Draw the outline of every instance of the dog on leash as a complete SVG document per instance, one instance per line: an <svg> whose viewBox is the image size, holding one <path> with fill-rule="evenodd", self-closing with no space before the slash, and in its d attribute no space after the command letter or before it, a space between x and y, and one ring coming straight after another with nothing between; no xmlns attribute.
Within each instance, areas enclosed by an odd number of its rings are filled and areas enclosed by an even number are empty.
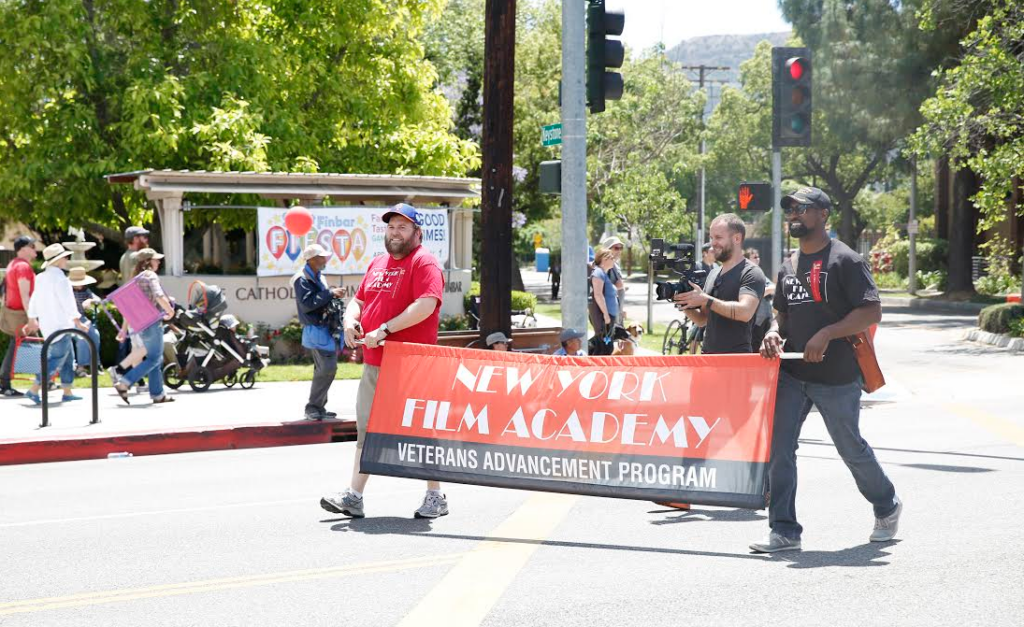
<svg viewBox="0 0 1024 627"><path fill-rule="evenodd" d="M612 355L633 355L639 345L640 339L644 333L644 329L642 324L636 321L626 320L624 328L628 337L621 339L617 339Z"/></svg>

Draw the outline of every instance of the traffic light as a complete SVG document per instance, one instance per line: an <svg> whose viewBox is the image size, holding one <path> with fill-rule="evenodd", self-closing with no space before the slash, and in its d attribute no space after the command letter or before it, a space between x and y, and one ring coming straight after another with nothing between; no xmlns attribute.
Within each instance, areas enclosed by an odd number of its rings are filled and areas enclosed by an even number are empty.
<svg viewBox="0 0 1024 627"><path fill-rule="evenodd" d="M737 205L741 213L756 211L767 211L771 209L773 204L773 200L772 187L771 183L758 182L752 183L744 182L738 187Z"/></svg>
<svg viewBox="0 0 1024 627"><path fill-rule="evenodd" d="M623 64L625 51L622 41L606 37L622 35L624 27L624 13L617 11L606 11L604 0L588 0L587 21L588 38L587 47L587 99L591 114L605 111L605 100L620 100L623 93L623 80L621 74L614 72L607 72L605 68L619 68Z"/></svg>
<svg viewBox="0 0 1024 627"><path fill-rule="evenodd" d="M773 48L773 148L810 146L812 139L812 71L811 54L809 48Z"/></svg>

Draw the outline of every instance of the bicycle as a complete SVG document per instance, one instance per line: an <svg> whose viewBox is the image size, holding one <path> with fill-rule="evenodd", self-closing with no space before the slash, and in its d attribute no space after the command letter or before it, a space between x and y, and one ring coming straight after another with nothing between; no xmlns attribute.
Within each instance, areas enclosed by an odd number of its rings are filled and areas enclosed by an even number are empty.
<svg viewBox="0 0 1024 627"><path fill-rule="evenodd" d="M681 320L675 319L670 323L665 332L663 340L662 355L680 355L689 354L694 355L698 354L703 337L703 329L695 325L688 319Z"/></svg>

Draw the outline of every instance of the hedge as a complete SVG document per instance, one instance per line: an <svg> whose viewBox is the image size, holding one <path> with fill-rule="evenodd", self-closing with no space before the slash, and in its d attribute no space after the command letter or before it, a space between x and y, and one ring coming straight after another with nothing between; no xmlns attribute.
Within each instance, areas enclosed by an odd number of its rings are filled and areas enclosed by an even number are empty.
<svg viewBox="0 0 1024 627"><path fill-rule="evenodd" d="M514 310L530 309L535 311L537 306L537 296L531 293L513 290L511 293L511 308ZM480 285L478 281L472 281L470 289L464 296L464 308L467 313L470 309L472 297L480 295Z"/></svg>
<svg viewBox="0 0 1024 627"><path fill-rule="evenodd" d="M937 270L945 270L948 256L948 244L946 240L938 239L919 239L916 243L916 270L927 273ZM893 271L903 277L907 277L909 273L909 240L900 240L892 245L888 250L893 255Z"/></svg>
<svg viewBox="0 0 1024 627"><path fill-rule="evenodd" d="M1005 303L987 307L980 312L978 324L980 329L987 332L1002 334L1006 334L1010 332L1010 325L1013 321L1024 318L1024 305L1017 303Z"/></svg>

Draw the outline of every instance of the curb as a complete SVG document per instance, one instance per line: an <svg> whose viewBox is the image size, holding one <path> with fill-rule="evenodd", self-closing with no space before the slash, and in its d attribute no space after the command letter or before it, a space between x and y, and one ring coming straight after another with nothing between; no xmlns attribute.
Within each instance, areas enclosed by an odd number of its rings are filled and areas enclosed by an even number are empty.
<svg viewBox="0 0 1024 627"><path fill-rule="evenodd" d="M952 313L964 315L978 315L982 310L990 305L978 303L943 301L936 301L928 299L896 297L887 297L883 295L881 299L883 307L894 308L904 308L922 311L932 311L942 313Z"/></svg>
<svg viewBox="0 0 1024 627"><path fill-rule="evenodd" d="M1007 335L988 332L983 331L979 329L972 329L965 332L962 339L966 341L971 341L1006 349L1012 352L1024 353L1024 338L1014 338Z"/></svg>
<svg viewBox="0 0 1024 627"><path fill-rule="evenodd" d="M220 450L315 444L355 440L356 424L354 420L334 420L330 421L303 421L287 423L217 427L198 427L191 431L114 433L97 437L71 437L64 439L9 440L0 442L0 466L7 465L98 459L105 458L111 453L124 451L136 456Z"/></svg>

